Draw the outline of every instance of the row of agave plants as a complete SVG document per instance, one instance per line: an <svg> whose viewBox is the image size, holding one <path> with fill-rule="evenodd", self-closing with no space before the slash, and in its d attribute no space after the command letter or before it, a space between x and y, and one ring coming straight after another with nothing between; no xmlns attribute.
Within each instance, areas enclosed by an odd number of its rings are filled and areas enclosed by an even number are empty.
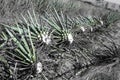
<svg viewBox="0 0 120 80"><path fill-rule="evenodd" d="M40 48L43 45L47 45L45 46L52 45L53 45L58 48L62 48L64 44L68 45L72 45L73 42L74 44L74 40L75 30L73 29L78 29L84 32L88 29L89 29L89 32L100 31L98 30L106 28L109 26L113 23L119 20L119 14L115 13L108 13L99 18L95 17L85 17L80 15L76 17L71 17L67 15L64 15L61 10L61 12L57 12L56 8L55 10L54 8L50 13L50 14L46 12L45 15L39 15L41 16L36 15L34 11L32 11L32 15L30 11L27 11L27 12L26 16L21 15L22 19L19 18L19 22L15 20L15 24L11 25L1 24L2 28L2 31L0 35L1 40L1 44L0 47L1 53L3 53L5 54L4 58L6 59L2 62L5 62L5 64L9 64L8 72L10 76L8 77L11 78L12 78L16 80L19 79L28 79L36 74L38 74L42 73L42 63L39 61L37 51L36 52L38 45L37 47L38 43Z"/></svg>

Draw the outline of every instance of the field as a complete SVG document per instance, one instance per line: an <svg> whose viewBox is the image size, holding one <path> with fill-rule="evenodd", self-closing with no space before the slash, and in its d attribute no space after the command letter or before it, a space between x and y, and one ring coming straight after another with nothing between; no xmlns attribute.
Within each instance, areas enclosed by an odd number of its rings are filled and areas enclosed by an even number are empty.
<svg viewBox="0 0 120 80"><path fill-rule="evenodd" d="M76 1L70 0L0 0L0 80L120 80L120 68L119 70L120 64L120 13L102 8L96 7L87 3L82 2L75 0Z"/></svg>

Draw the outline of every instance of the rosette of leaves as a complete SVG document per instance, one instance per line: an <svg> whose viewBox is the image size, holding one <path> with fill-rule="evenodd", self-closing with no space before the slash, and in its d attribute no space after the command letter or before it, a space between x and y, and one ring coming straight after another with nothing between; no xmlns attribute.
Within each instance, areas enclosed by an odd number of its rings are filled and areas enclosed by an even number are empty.
<svg viewBox="0 0 120 80"><path fill-rule="evenodd" d="M81 15L77 17L76 17L73 19L71 20L74 22L75 26L74 28L78 30L80 30L81 29L84 33L84 31L89 30L92 32L99 32L104 31L104 29L111 25L112 24L113 24L120 19L120 14L116 12L110 12L105 14L104 14L99 17L91 16L81 16Z"/></svg>
<svg viewBox="0 0 120 80"><path fill-rule="evenodd" d="M91 16L84 17L84 16L77 17L75 21L76 24L82 25L81 29L83 30L81 31L85 31L85 27L83 26L87 26L88 29L89 27L91 32L95 31L99 31L97 32L102 31L106 28L112 24L113 24L120 19L120 14L116 12L110 12L105 14L104 14L99 17Z"/></svg>
<svg viewBox="0 0 120 80"><path fill-rule="evenodd" d="M42 15L42 18L52 27L53 31L53 37L57 44L58 45L60 45L64 43L65 44L69 44L73 43L73 32L72 34L70 27L71 29L71 26L68 21L67 19L67 15L66 17L62 12L62 10L59 14L56 10L55 8L53 12L51 13L53 14L46 14L48 15L43 17Z"/></svg>
<svg viewBox="0 0 120 80"><path fill-rule="evenodd" d="M116 12L109 12L107 13L103 15L102 15L101 19L103 23L104 27L107 27L113 24L119 20L120 20L120 13Z"/></svg>
<svg viewBox="0 0 120 80"><path fill-rule="evenodd" d="M39 42L40 44L43 43L48 44L46 45L50 44L51 40L51 37L48 27L44 26L45 25L40 25L38 22L38 18L37 18L35 13L33 10L33 16L28 10L27 15L27 17L26 17L22 15L22 23L20 23L16 22L16 24L12 26L7 25L3 24L5 27L9 28L14 31L14 32L19 33L19 29L20 30L22 35L24 33L22 29L26 30L25 31L25 33L28 33L27 27L31 28L30 29L31 37L34 43L35 42ZM24 35L28 37L30 35Z"/></svg>
<svg viewBox="0 0 120 80"><path fill-rule="evenodd" d="M33 77L36 73L40 73L42 70L42 64L39 64L41 63L37 61L37 57L36 50L33 43L31 34L29 26L27 29L28 33L25 33L25 31L26 29L21 30L18 26L19 34L20 34L18 38L18 34L15 34L15 32L8 28L6 28L6 30L10 37L12 41L13 46L12 50L11 48L6 49L6 54L5 58L8 62L9 66L10 64L11 73L10 71L11 75L11 78L14 79L29 79L32 75ZM24 35L21 34L24 33ZM26 35L28 36L25 36ZM41 66L38 66L39 65Z"/></svg>
<svg viewBox="0 0 120 80"><path fill-rule="evenodd" d="M93 31L97 31L95 30L101 29L99 28L103 26L103 22L102 22L101 18L99 18L91 16L86 16L88 17L82 16L81 15L79 16L74 18L73 21L75 25L74 24L74 28L78 30L82 30L84 33L86 30L90 30L92 32Z"/></svg>

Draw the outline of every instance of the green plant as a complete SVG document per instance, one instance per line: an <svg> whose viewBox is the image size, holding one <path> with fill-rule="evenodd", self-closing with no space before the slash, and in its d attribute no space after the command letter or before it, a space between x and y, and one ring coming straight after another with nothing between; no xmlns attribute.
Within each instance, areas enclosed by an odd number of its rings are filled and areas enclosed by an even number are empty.
<svg viewBox="0 0 120 80"><path fill-rule="evenodd" d="M81 21L82 23L80 24L84 24L89 25L94 27L95 26L99 24L101 24L103 23L99 20L101 19L98 19L95 17L90 16L86 17L82 17L81 15Z"/></svg>
<svg viewBox="0 0 120 80"><path fill-rule="evenodd" d="M20 23L16 22L16 24L11 26L3 24L2 25L12 30L17 33L19 33L20 30L22 32L19 34L24 35L23 28L25 30L25 34L27 34L24 36L28 37L29 36L28 33L29 33L27 29L27 28L29 25L32 40L34 41L32 42L39 42L47 44L47 45L50 44L51 40L51 37L48 27L42 25L44 23L41 23L41 25L38 23L38 18L36 16L34 11L33 10L33 15L31 15L31 14L28 10L27 15L27 17L24 17L22 14L22 23Z"/></svg>
<svg viewBox="0 0 120 80"><path fill-rule="evenodd" d="M72 20L74 24L74 28L79 29L80 28L83 32L87 30L85 29L90 29L91 32L99 29L103 26L103 20L102 22L101 18L94 17L90 16L85 17L80 15L80 16L73 18L73 20Z"/></svg>
<svg viewBox="0 0 120 80"><path fill-rule="evenodd" d="M64 15L61 11L60 15L56 10L55 8L53 13L52 11L52 14L50 14L51 16L50 18L48 13L47 16L48 17L43 17L42 15L42 18L52 27L53 31L53 36L55 41L56 40L58 45L64 43L65 44L66 43L70 43L70 45L73 41L73 35L70 29L71 28L71 24L70 26L66 15L65 17Z"/></svg>
<svg viewBox="0 0 120 80"><path fill-rule="evenodd" d="M31 75L33 75L38 72L39 74L41 71L42 66L38 66L38 65L42 65L41 63L37 61L37 57L36 50L33 43L31 34L30 29L31 28L27 27L28 35L26 38L25 33L26 35L25 30L27 29L22 29L22 30L18 27L19 32L20 36L19 38L18 35L14 33L15 32L9 29L10 28L5 28L7 32L12 40L13 43L10 43L14 45L12 50L11 48L6 49L6 54L7 56L5 57L7 61L8 60L11 70L11 74L14 79L26 79L31 77ZM24 33L24 35L21 35L21 33Z"/></svg>
<svg viewBox="0 0 120 80"><path fill-rule="evenodd" d="M120 14L116 12L109 12L107 13L103 15L102 15L101 19L103 23L104 27L107 27L113 24L117 21L120 20Z"/></svg>
<svg viewBox="0 0 120 80"><path fill-rule="evenodd" d="M114 12L111 12L101 15L101 17L87 16L88 17L81 16L81 15L72 19L72 21L74 24L74 29L79 29L80 28L83 32L87 29L90 29L91 32L95 32L96 31L97 32L102 31L106 28L112 24L113 24L120 19L119 15L120 17L119 13Z"/></svg>

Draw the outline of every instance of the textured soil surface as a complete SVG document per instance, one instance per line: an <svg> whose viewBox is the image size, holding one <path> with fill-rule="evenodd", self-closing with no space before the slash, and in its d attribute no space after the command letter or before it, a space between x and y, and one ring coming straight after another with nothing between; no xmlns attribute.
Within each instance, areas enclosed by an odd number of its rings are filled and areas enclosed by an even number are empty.
<svg viewBox="0 0 120 80"><path fill-rule="evenodd" d="M82 57L87 55L85 54L87 53L91 54L91 52L95 54L104 53L105 53L104 49L104 46L100 43L102 43L108 46L112 46L113 45L109 42L114 42L115 44L120 45L120 21L117 21L117 22L113 24L109 27L105 29L101 33L97 32L89 33L90 32L86 30L84 33L82 31L81 33L79 29L72 30L75 32L74 39L73 43L67 46L59 48L59 50L54 51L54 49L50 46L49 45L47 46L37 47L37 53L39 57L39 61L41 62L43 66L43 70L42 73L38 74L37 77L30 79L33 80L120 80L120 67L119 56L109 60L105 60L100 62L93 58L95 57L91 56L88 56L91 58L86 59ZM25 15L27 10L32 10L32 3L28 0L0 0L0 23L8 24L10 25L14 24L14 19L17 19L17 17L20 17L21 12L24 16ZM89 4L78 1L73 1L73 2L76 7L77 8L74 8L70 11L65 13L67 14L74 17L80 14L86 16L92 15L93 16L100 16L105 13L110 11L108 10L90 5ZM37 8L35 9L37 14L42 15L45 13L43 12L41 7L41 11L37 10ZM79 51L82 50L83 52L83 56L79 55ZM84 51L84 49L87 50L87 49L90 51ZM3 72L0 74L4 74Z"/></svg>

